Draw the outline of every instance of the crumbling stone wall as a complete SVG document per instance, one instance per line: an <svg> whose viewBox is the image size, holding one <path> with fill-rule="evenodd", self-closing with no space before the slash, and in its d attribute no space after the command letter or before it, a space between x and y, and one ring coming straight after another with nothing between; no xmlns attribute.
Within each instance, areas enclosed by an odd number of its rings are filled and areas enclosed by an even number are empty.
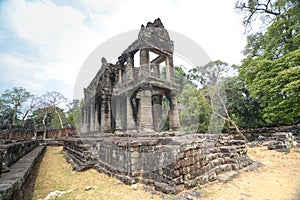
<svg viewBox="0 0 300 200"><path fill-rule="evenodd" d="M28 140L34 138L34 136L35 130L33 129L18 128L14 128L12 129L6 129L0 130L0 139L9 140Z"/></svg>
<svg viewBox="0 0 300 200"><path fill-rule="evenodd" d="M9 167L15 163L21 158L33 149L38 146L38 141L34 140L24 141L18 141L2 140L2 144L0 144L0 153L1 169L0 174L4 172L9 171Z"/></svg>
<svg viewBox="0 0 300 200"><path fill-rule="evenodd" d="M64 142L64 149L72 162L76 164L74 169L81 170L92 166L99 171L116 177L128 184L132 184L140 181L148 185L152 185L155 189L167 193L177 193L186 188L194 187L198 184L204 184L210 181L216 180L217 176L222 173L233 170L238 170L249 165L253 162L247 155L244 141L235 140L231 137L226 135L213 135L185 134L177 136L160 135L129 137L115 136L105 137L89 138L78 140L69 140Z"/></svg>
<svg viewBox="0 0 300 200"><path fill-rule="evenodd" d="M0 200L10 200L31 199L32 197L34 186L39 165L42 159L46 146L38 146L36 147L10 166L9 171L1 174L0 181Z"/></svg>
<svg viewBox="0 0 300 200"><path fill-rule="evenodd" d="M46 135L46 139L58 140L62 140L72 137L77 136L78 134L75 128L63 128L61 129L57 129L47 130Z"/></svg>
<svg viewBox="0 0 300 200"><path fill-rule="evenodd" d="M288 126L268 127L256 128L243 130L243 131L247 138L251 141L256 140L260 135L266 137L271 137L272 135L273 134L277 132L291 132L298 140L298 136L300 140L300 124L296 125Z"/></svg>

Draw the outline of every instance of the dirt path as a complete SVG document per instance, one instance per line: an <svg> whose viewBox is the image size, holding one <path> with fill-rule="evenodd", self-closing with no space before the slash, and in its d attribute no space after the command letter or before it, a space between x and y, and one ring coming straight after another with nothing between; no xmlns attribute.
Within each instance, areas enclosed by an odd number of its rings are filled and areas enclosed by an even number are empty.
<svg viewBox="0 0 300 200"><path fill-rule="evenodd" d="M209 184L197 189L202 195L204 200L265 200L283 200L300 199L300 148L294 149L289 153L281 153L269 150L265 147L258 147L254 148L249 148L249 154L252 159L262 162L263 165L254 171L241 173L234 179L226 183L219 183ZM99 173L94 170L89 170L85 172L73 172L70 164L66 163L60 147L48 147L44 158L41 164L35 187L34 199L43 199L51 192L57 190L65 191L70 190L72 191L56 199L92 199L90 200L107 199L111 200L118 199L160 199L158 195L153 195L143 190L141 184L136 191L129 186L122 183L118 180ZM87 186L92 188L88 191L84 190ZM171 199L174 195L170 195L165 199Z"/></svg>
<svg viewBox="0 0 300 200"><path fill-rule="evenodd" d="M216 200L220 199L224 200L226 199L230 200L235 199L240 200L244 199L255 200L285 200L293 200L291 199L300 200L300 148L294 149L289 153L281 153L268 150L267 147L257 147L255 148L248 148L248 153L251 158L262 163L263 165L254 171L239 174L236 178L226 183L220 183L207 185L202 187L201 192L206 199Z"/></svg>

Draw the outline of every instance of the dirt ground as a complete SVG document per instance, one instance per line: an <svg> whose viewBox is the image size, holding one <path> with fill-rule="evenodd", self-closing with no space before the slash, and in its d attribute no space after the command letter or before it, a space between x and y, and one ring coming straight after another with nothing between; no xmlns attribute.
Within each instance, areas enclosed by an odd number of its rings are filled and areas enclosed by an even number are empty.
<svg viewBox="0 0 300 200"><path fill-rule="evenodd" d="M268 150L267 147L256 147L254 148L248 148L248 154L253 160L262 162L262 166L256 170L248 172L241 173L234 179L226 183L211 184L203 186L200 191L204 197L203 199L216 200L220 199L224 200L226 199L230 200L234 199L241 200L278 200L300 200L300 148L293 148L290 153L282 153Z"/></svg>
<svg viewBox="0 0 300 200"><path fill-rule="evenodd" d="M262 166L254 171L241 173L233 179L225 183L212 183L195 189L203 195L201 199L208 200L215 200L219 199L226 200L249 200L276 200L274 199L283 200L300 199L300 148L295 148L289 153L281 153L269 150L265 147L257 147L253 148L248 148L248 153L253 160L262 162ZM36 183L33 199L43 199L51 192L57 190L69 192L56 199L110 199L160 199L160 196L151 193L142 189L142 185L138 185L138 189L134 189L129 186L122 183L116 179L99 173L94 170L90 170L83 172L73 172L70 164L66 163L60 147L48 147L44 158L40 167ZM173 195L166 195L165 199L173 199Z"/></svg>

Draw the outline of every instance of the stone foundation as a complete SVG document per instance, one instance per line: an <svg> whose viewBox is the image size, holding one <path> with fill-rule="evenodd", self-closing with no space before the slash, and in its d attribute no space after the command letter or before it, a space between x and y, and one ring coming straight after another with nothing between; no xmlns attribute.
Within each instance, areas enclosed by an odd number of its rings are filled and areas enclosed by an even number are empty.
<svg viewBox="0 0 300 200"><path fill-rule="evenodd" d="M0 144L0 162L1 166L0 175L4 172L9 171L9 167L12 165L29 152L36 147L37 147L38 143L38 141L34 140L21 140L17 141L9 140L1 140L2 144Z"/></svg>
<svg viewBox="0 0 300 200"><path fill-rule="evenodd" d="M37 173L39 165L42 159L46 146L37 146L9 167L9 171L1 174L0 181L0 199L6 200L10 200L31 199L32 197L33 191Z"/></svg>
<svg viewBox="0 0 300 200"><path fill-rule="evenodd" d="M135 135L102 136L91 138L86 138L67 140L64 143L64 149L68 158L74 165L75 170L82 170L93 167L99 171L116 177L127 184L133 184L137 182L141 182L148 185L152 185L157 190L166 193L171 193L175 194L183 190L212 181L216 180L218 175L229 171L242 169L254 162L248 157L244 141L238 140L234 140L230 136L221 134L215 135L191 134L177 134L173 136L161 134L149 134Z"/></svg>

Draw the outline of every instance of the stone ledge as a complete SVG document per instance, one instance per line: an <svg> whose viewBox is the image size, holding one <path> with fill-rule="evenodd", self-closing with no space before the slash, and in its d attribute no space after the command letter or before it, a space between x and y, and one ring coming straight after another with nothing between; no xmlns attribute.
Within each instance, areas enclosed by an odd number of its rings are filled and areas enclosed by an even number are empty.
<svg viewBox="0 0 300 200"><path fill-rule="evenodd" d="M26 184L31 181L29 180L28 180L33 173L33 172L40 162L43 154L45 151L46 147L44 146L38 146L24 156L15 163L10 167L10 171L6 173L3 173L0 179L0 199L4 200L13 199L27 199L23 197L25 196L29 196L31 191L27 191L31 189L26 187L28 186Z"/></svg>

